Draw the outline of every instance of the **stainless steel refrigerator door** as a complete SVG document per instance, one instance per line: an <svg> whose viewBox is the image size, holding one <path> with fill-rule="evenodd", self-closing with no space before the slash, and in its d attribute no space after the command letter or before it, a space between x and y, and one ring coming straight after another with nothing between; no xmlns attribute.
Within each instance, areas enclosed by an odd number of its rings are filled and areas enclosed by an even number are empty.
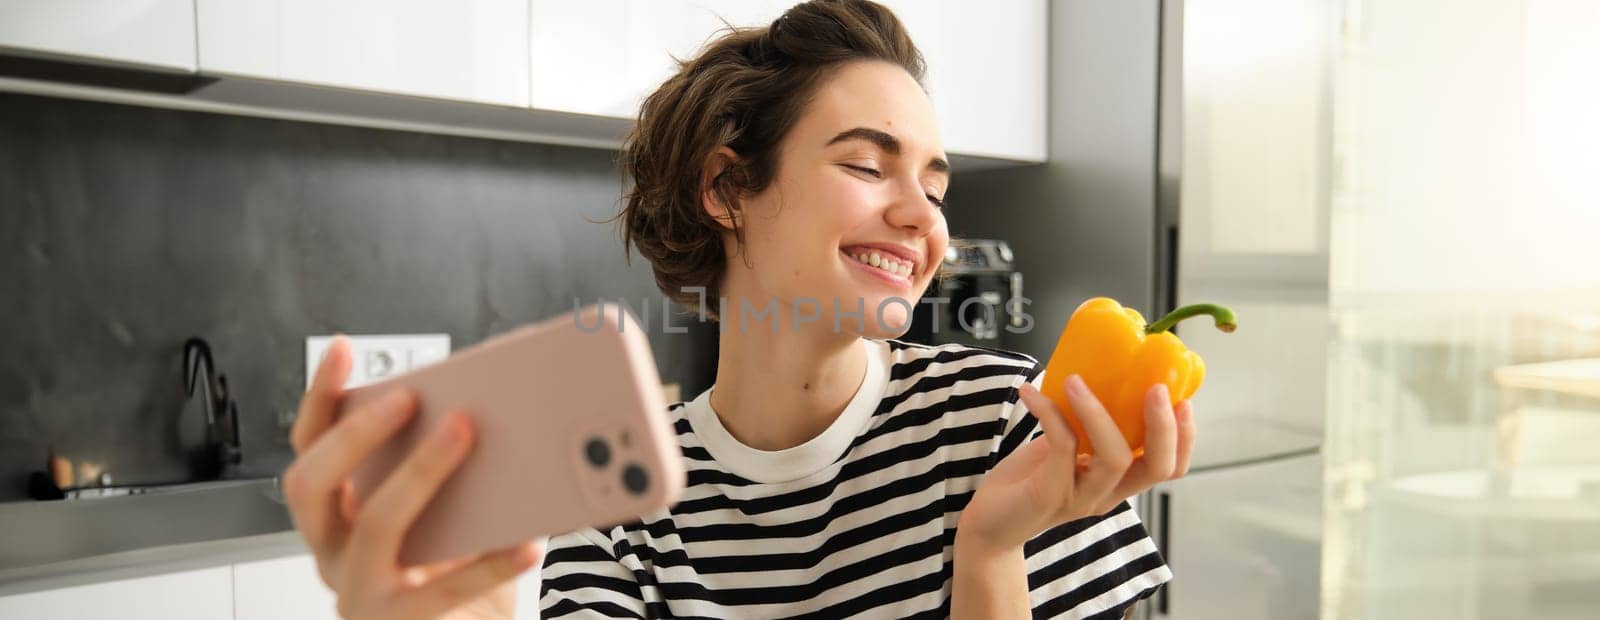
<svg viewBox="0 0 1600 620"><path fill-rule="evenodd" d="M1158 219L1159 306L1170 307L1192 303L1221 303L1237 311L1240 328L1225 335L1198 319L1181 324L1176 333L1207 362L1207 379L1194 398L1199 435L1195 458L1197 467L1247 461L1319 444L1325 421L1327 345L1331 321L1328 311L1328 225L1332 90L1340 7L1338 0L1168 0L1162 3L1162 45Z"/></svg>
<svg viewBox="0 0 1600 620"><path fill-rule="evenodd" d="M1151 607L1150 618L1317 618L1319 608L1323 471L1319 451L1325 427L1329 317L1327 297L1333 85L1342 3L1337 0L1166 0L1161 3L1161 73L1157 219L1157 306L1163 310L1189 303L1221 303L1237 311L1240 329L1223 335L1201 320L1184 323L1177 334L1206 360L1207 379L1195 397L1197 437L1191 473L1146 495L1146 511L1175 577Z"/></svg>

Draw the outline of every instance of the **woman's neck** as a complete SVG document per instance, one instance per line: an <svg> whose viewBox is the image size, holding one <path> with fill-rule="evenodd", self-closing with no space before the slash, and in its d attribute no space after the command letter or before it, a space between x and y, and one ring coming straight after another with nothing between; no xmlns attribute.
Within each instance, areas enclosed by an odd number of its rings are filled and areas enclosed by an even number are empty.
<svg viewBox="0 0 1600 620"><path fill-rule="evenodd" d="M710 404L729 433L743 444L761 450L774 451L795 447L821 434L840 415L861 386L866 372L867 356L857 334L834 331L831 322L825 325L821 321L804 324L797 333L788 313L782 309L758 319L741 314L730 305L719 340L719 362Z"/></svg>

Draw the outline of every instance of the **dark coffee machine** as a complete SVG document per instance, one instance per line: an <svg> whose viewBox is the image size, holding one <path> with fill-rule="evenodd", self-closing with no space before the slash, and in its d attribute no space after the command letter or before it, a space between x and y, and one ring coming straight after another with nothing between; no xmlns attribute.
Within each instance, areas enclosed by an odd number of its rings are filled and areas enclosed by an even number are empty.
<svg viewBox="0 0 1600 620"><path fill-rule="evenodd" d="M901 340L925 344L959 343L994 348L1006 348L1007 326L1015 330L1031 324L1024 319L1028 307L1019 301L1022 294L1022 275L1016 271L1012 250L1005 241L981 239L951 240L942 265L943 277L935 279L914 309L911 327Z"/></svg>

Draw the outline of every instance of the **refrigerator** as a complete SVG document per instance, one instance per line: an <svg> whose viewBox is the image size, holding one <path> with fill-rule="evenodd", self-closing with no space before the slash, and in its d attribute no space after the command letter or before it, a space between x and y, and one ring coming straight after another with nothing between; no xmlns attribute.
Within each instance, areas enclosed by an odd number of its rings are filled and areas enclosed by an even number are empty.
<svg viewBox="0 0 1600 620"><path fill-rule="evenodd" d="M1318 615L1328 304L1328 205L1332 88L1340 0L1053 0L1049 5L1049 159L1044 165L955 173L945 209L953 236L1007 240L1015 251L1016 269L1026 277L1031 330L1007 334L1004 347L1047 360L1072 310L1089 297L1109 296L1151 318L1182 303L1213 302L1229 305L1239 314L1239 331L1222 335L1203 320L1185 322L1177 332L1207 363L1209 376L1195 397L1198 436L1190 473L1136 497L1135 506L1174 570L1174 580L1134 610L1136 619L1307 619Z"/></svg>
<svg viewBox="0 0 1600 620"><path fill-rule="evenodd" d="M1144 609L1143 617L1166 620L1317 618L1320 604L1323 483L1322 445L1327 387L1329 201L1333 167L1333 101L1339 38L1340 0L1165 0L1161 5L1154 304L1158 314L1189 303L1221 303L1237 311L1239 330L1224 335L1202 320L1181 324L1178 335L1205 359L1209 374L1196 397L1197 440L1188 474L1145 493L1142 511L1176 578Z"/></svg>

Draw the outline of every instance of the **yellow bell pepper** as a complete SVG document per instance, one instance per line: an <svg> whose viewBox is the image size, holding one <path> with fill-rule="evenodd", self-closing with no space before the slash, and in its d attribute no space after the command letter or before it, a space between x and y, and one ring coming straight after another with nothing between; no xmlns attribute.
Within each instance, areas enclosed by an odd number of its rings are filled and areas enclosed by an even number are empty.
<svg viewBox="0 0 1600 620"><path fill-rule="evenodd" d="M1065 380L1069 375L1078 374L1111 415L1135 457L1143 454L1145 432L1144 403L1147 392L1157 383L1166 384L1174 404L1189 399L1201 385L1206 369L1201 358L1185 346L1169 329L1179 321L1204 314L1213 316L1217 329L1231 333L1236 326L1234 314L1227 308L1212 304L1198 304L1181 307L1149 326L1140 313L1109 298L1094 298L1083 303L1070 318L1059 339L1045 370L1045 381L1041 392L1059 407L1079 438L1078 453L1094 454L1093 447L1066 397Z"/></svg>

